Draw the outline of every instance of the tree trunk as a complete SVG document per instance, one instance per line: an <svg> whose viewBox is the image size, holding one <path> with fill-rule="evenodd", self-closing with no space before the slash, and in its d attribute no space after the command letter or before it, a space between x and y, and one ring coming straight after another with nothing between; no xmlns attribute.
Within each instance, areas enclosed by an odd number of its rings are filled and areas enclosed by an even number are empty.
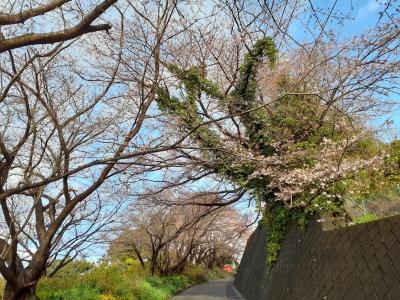
<svg viewBox="0 0 400 300"><path fill-rule="evenodd" d="M150 267L151 275L154 276L156 268L157 260L157 256L159 255L155 256L153 253L151 260L151 264Z"/></svg>
<svg viewBox="0 0 400 300"><path fill-rule="evenodd" d="M180 258L174 265L169 267L162 271L162 275L168 275L176 273L181 273L184 269L188 258L192 251L192 247L190 247L185 255Z"/></svg>
<svg viewBox="0 0 400 300"><path fill-rule="evenodd" d="M36 295L36 285L38 284L31 285L30 287L22 288L18 288L8 283L7 283L4 290L3 300L39 300L39 299Z"/></svg>
<svg viewBox="0 0 400 300"><path fill-rule="evenodd" d="M133 247L133 249L139 261L142 268L145 269L145 264L140 252L136 246L136 244L134 243L132 243Z"/></svg>

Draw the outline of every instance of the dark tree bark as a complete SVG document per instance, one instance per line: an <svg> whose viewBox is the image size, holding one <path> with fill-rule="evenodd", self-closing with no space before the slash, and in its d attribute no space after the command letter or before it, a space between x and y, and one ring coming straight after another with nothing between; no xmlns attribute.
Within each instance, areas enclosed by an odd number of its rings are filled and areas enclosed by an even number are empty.
<svg viewBox="0 0 400 300"><path fill-rule="evenodd" d="M30 45L45 44L51 44L70 40L91 32L110 30L112 27L108 24L100 24L92 25L92 23L110 7L119 0L104 0L86 15L81 22L74 26L63 30L45 33L36 33L34 32L14 37L8 38L1 37L0 42L0 53L14 49ZM25 11L15 15L8 15L0 14L0 25L20 24L33 17L47 13L57 8L70 1L71 0L60 0L51 2L47 5L42 6Z"/></svg>
<svg viewBox="0 0 400 300"><path fill-rule="evenodd" d="M28 287L18 287L14 286L7 282L4 292L3 297L4 300L39 300L35 293L36 289L37 282L36 282Z"/></svg>
<svg viewBox="0 0 400 300"><path fill-rule="evenodd" d="M142 268L145 269L145 264L141 254L137 247L135 243L132 243L133 249L140 263Z"/></svg>

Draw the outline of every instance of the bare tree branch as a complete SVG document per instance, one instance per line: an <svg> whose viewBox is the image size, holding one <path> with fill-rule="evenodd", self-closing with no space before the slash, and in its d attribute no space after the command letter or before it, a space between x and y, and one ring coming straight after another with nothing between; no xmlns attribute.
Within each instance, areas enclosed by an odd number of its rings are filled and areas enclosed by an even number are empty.
<svg viewBox="0 0 400 300"><path fill-rule="evenodd" d="M105 0L98 5L84 17L80 23L70 28L64 30L45 33L30 33L19 36L0 40L0 53L2 52L29 45L46 44L61 42L73 39L85 34L93 32L110 30L112 25L106 24L100 24L92 25L93 22L111 6L119 0Z"/></svg>

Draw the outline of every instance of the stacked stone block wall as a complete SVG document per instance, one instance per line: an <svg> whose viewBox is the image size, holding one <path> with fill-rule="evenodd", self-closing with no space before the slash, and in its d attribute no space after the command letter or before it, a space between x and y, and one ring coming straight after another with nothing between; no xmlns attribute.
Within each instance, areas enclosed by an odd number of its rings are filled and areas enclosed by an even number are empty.
<svg viewBox="0 0 400 300"><path fill-rule="evenodd" d="M266 263L266 244L268 236L267 229L261 226L257 228L248 241L235 281L235 286L247 300L277 300L349 299L353 300L360 299L400 299L400 216L396 216L377 221L323 232L320 222L312 221L304 233L295 227L291 228L287 234L277 262L271 270L267 270Z"/></svg>

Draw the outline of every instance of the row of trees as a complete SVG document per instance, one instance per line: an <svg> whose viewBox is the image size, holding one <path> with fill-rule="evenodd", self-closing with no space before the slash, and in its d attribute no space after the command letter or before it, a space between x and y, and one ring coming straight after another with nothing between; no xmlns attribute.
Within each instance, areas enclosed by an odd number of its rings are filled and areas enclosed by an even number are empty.
<svg viewBox="0 0 400 300"><path fill-rule="evenodd" d="M359 146L367 140L380 144L365 127L366 117L390 106L384 96L398 94L399 19L394 1L383 2L376 29L345 39L332 31L329 24L344 22L335 3L329 8L316 8L311 1L211 1L206 9L201 1L168 0L162 1L119 0L89 1L50 0L34 1L5 0L0 3L0 170L1 240L0 272L7 282L4 299L30 299L38 281L50 265L53 274L105 234L117 224L118 214L128 200L143 201L137 195L156 195L167 190L183 193L196 189L213 193L219 197L169 197L163 200L162 207L138 209L132 220L135 229L147 233L143 246L136 245L137 256L151 260L152 271L171 272L182 267L176 248L191 262L216 245L209 242L206 250L201 248L215 233L205 234L206 227L219 231L224 221L238 214L226 205L255 198L261 208L277 202L289 208L341 205L336 183L366 168L380 168L383 154ZM300 39L292 35L290 28L301 20L309 20L304 26L308 33ZM182 226L189 231L184 234L175 231ZM227 234L225 245L234 236Z"/></svg>
<svg viewBox="0 0 400 300"><path fill-rule="evenodd" d="M128 219L120 236L114 240L109 249L109 256L120 259L133 257L138 260L144 269L148 266L151 273L165 275L182 272L188 265L195 266L203 266L209 269L215 267L222 268L224 264L237 263L248 235L248 220L235 209L231 207L225 207L220 209L210 206L199 206L187 205L188 199L179 199L179 205L169 206L154 204L154 200L160 204L172 196L162 193L150 202L148 198L131 208L132 212ZM207 194L193 195L189 199L208 204L213 197Z"/></svg>

